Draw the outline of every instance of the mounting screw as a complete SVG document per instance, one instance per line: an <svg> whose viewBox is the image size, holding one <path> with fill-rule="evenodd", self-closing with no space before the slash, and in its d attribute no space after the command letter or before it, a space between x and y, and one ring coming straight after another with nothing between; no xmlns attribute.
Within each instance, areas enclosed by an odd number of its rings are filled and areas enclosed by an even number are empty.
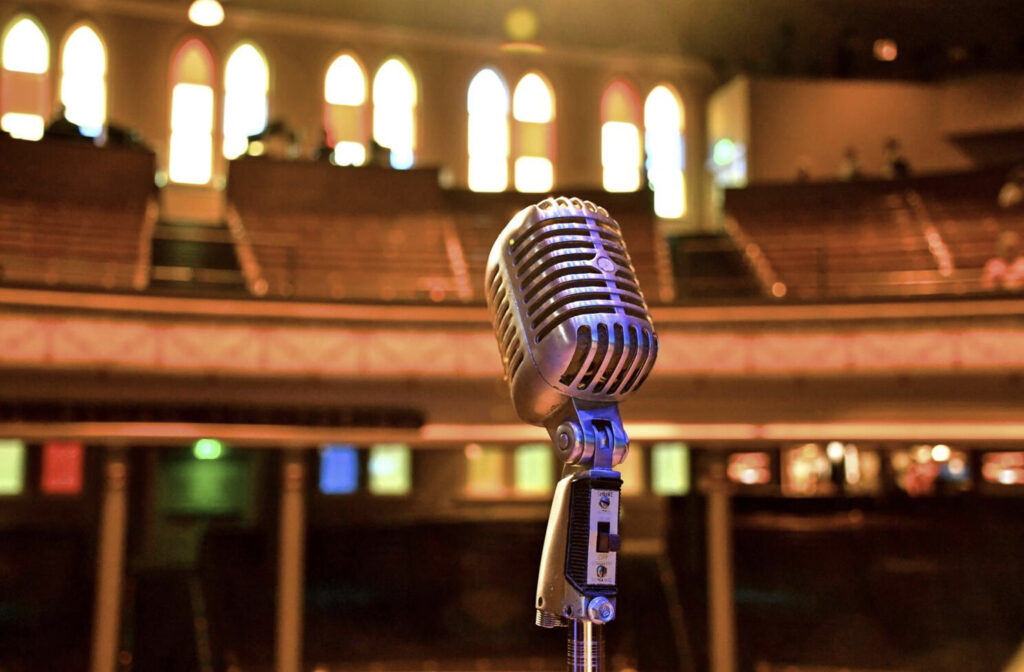
<svg viewBox="0 0 1024 672"><path fill-rule="evenodd" d="M593 623L603 624L609 622L614 618L615 612L614 606L606 597L600 596L590 601L588 608L588 615Z"/></svg>
<svg viewBox="0 0 1024 672"><path fill-rule="evenodd" d="M560 424L556 430L556 447L560 457L565 463L572 464L578 463L583 456L583 439L582 430L578 424L572 421L567 421Z"/></svg>
<svg viewBox="0 0 1024 672"><path fill-rule="evenodd" d="M598 565L596 568L596 575L600 578L604 578L607 573L607 568L603 565Z"/></svg>
<svg viewBox="0 0 1024 672"><path fill-rule="evenodd" d="M611 503L611 499L609 495L605 494L602 494L599 499L599 505L601 509L608 509Z"/></svg>

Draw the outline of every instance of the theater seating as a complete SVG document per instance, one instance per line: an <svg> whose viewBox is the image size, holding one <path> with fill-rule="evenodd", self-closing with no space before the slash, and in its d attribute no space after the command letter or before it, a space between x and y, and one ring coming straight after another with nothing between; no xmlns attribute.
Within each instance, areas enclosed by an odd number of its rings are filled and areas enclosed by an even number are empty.
<svg viewBox="0 0 1024 672"><path fill-rule="evenodd" d="M725 205L726 227L747 253L747 257L768 292L804 298L845 298L950 294L982 291L981 275L985 262L994 254L999 231L1020 229L1020 213L998 207L997 195L1009 168L998 167L967 173L916 177L905 180L756 185L727 192Z"/></svg>
<svg viewBox="0 0 1024 672"><path fill-rule="evenodd" d="M0 145L0 241L0 283L20 285L55 285L118 290L144 289L148 274L148 231L156 220L153 153L138 148L98 148L88 144L66 140L20 141L1 136Z"/></svg>

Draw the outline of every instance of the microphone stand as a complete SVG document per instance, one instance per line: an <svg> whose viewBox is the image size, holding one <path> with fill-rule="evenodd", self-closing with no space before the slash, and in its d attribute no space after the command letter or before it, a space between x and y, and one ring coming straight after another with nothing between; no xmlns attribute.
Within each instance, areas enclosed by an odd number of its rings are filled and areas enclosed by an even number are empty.
<svg viewBox="0 0 1024 672"><path fill-rule="evenodd" d="M616 611L616 558L620 545L618 529L621 475L611 467L624 459L628 450L628 440L615 404L598 404L572 399L547 427L558 453L565 464L562 477L556 487L549 516L539 571L536 598L536 624L544 628L567 627L567 671L572 672L603 672L605 668L603 625L614 619Z"/></svg>

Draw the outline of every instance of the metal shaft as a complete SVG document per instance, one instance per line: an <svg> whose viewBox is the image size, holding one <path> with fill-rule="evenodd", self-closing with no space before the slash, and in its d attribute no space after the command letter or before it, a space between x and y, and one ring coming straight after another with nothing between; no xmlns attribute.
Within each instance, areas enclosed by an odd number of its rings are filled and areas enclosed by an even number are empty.
<svg viewBox="0 0 1024 672"><path fill-rule="evenodd" d="M567 672L603 672L605 668L603 626L584 621L574 620L569 620L568 627Z"/></svg>

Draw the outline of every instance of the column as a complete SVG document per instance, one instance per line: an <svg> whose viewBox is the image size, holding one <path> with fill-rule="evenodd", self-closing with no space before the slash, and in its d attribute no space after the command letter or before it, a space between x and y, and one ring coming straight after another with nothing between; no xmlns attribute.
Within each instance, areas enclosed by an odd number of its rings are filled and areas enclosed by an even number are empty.
<svg viewBox="0 0 1024 672"><path fill-rule="evenodd" d="M733 596L733 575L731 505L731 487L726 477L724 461L716 460L709 465L705 488L707 503L707 525L709 620L710 645L709 650L711 672L736 672L735 618Z"/></svg>
<svg viewBox="0 0 1024 672"><path fill-rule="evenodd" d="M280 499L278 584L277 588L276 672L300 672L302 661L302 637L305 523L305 496L304 487L306 466L302 451L292 450L285 453L282 464L282 477Z"/></svg>
<svg viewBox="0 0 1024 672"><path fill-rule="evenodd" d="M101 508L93 626L91 672L113 672L116 668L119 646L121 608L127 514L127 492L128 466L125 454L122 450L109 449L104 456L102 501Z"/></svg>

